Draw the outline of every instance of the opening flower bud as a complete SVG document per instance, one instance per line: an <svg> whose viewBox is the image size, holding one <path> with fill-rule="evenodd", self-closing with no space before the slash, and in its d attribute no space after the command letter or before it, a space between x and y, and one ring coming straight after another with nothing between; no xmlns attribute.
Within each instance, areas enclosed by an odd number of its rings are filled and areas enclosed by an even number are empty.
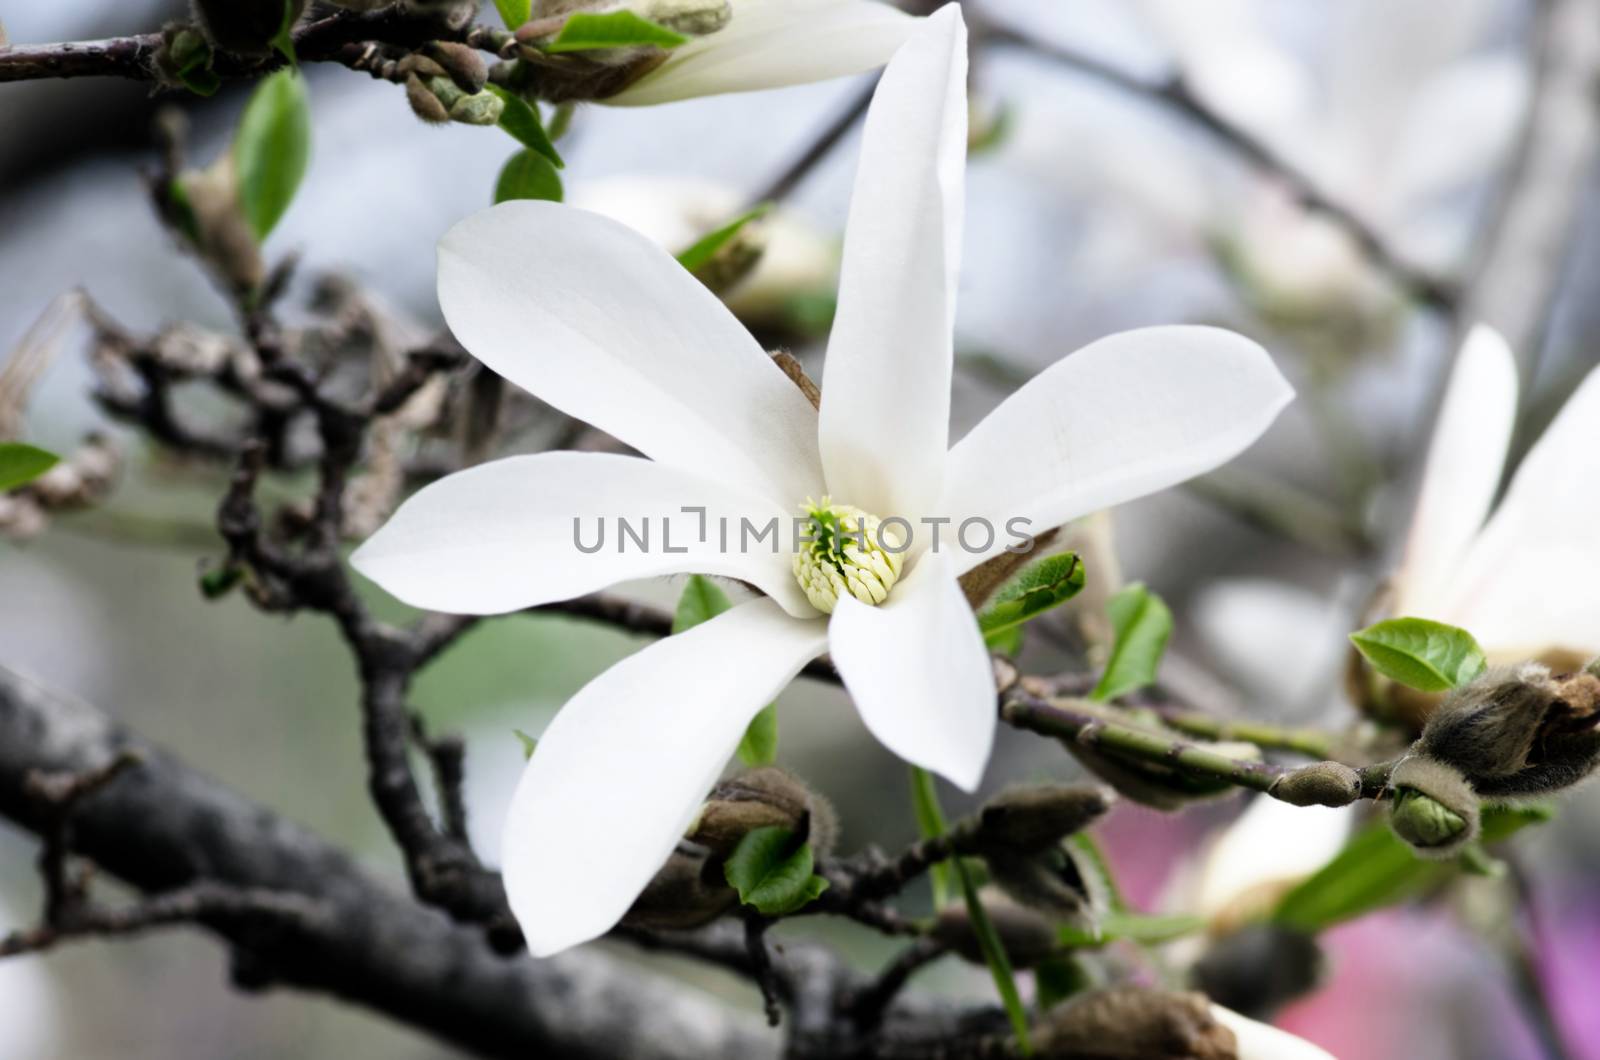
<svg viewBox="0 0 1600 1060"><path fill-rule="evenodd" d="M792 564L795 578L815 608L830 615L841 597L847 595L873 607L884 602L901 574L905 541L892 527L884 527L879 518L851 505L835 505L826 495L819 504L808 500L802 509L807 515L807 529Z"/></svg>
<svg viewBox="0 0 1600 1060"><path fill-rule="evenodd" d="M1565 788L1585 778L1600 760L1600 676L1588 671L1556 676L1540 663L1526 663L1513 667L1493 669L1449 694L1428 722L1417 745L1421 752L1460 771L1477 794L1488 797L1533 796Z"/></svg>
<svg viewBox="0 0 1600 1060"><path fill-rule="evenodd" d="M803 833L816 856L826 856L832 849L838 831L836 814L831 804L790 772L774 766L765 766L742 772L720 783L712 792L686 838L709 849L719 856L729 855L748 832L760 827L780 827Z"/></svg>
<svg viewBox="0 0 1600 1060"><path fill-rule="evenodd" d="M1424 856L1442 858L1453 856L1478 837L1479 827L1478 799L1464 776L1453 767L1423 755L1412 755L1401 762L1392 773L1390 782L1395 792L1390 813L1391 825L1396 834Z"/></svg>

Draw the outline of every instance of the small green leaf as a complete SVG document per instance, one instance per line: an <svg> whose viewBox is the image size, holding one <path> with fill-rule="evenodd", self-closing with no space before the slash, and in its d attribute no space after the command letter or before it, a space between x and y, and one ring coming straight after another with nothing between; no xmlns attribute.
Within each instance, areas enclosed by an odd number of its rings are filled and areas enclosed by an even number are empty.
<svg viewBox="0 0 1600 1060"><path fill-rule="evenodd" d="M1003 944L979 898L977 888L962 859L956 858L952 863L963 894L972 928L982 950L1012 1027L1021 1055L1030 1056L1032 1052L1028 1031L1027 1014L1016 985L1014 972Z"/></svg>
<svg viewBox="0 0 1600 1060"><path fill-rule="evenodd" d="M1421 859L1384 822L1375 822L1358 832L1328 864L1287 893L1272 913L1273 921L1313 933L1430 891L1459 871L1456 862ZM1533 804L1521 806L1485 806L1483 812L1481 841L1486 844L1503 840L1524 827L1549 820L1553 813L1547 806Z"/></svg>
<svg viewBox="0 0 1600 1060"><path fill-rule="evenodd" d="M762 203L698 240L688 248L677 255L677 260L690 272L696 271L708 262L750 222L761 217L771 209L771 203Z"/></svg>
<svg viewBox="0 0 1600 1060"><path fill-rule="evenodd" d="M995 632L984 634L985 645L991 652L1013 657L1019 653L1023 644L1022 626L1018 625L999 630Z"/></svg>
<svg viewBox="0 0 1600 1060"><path fill-rule="evenodd" d="M768 916L783 916L798 910L821 894L828 886L827 880L813 873L813 853L809 843L798 842L792 830L774 826L753 829L743 837L724 865L724 874L727 881L739 894L741 902Z"/></svg>
<svg viewBox="0 0 1600 1060"><path fill-rule="evenodd" d="M563 197L562 181L554 165L541 153L525 148L511 157L502 169L497 181L494 196L495 204L523 198L561 202Z"/></svg>
<svg viewBox="0 0 1600 1060"><path fill-rule="evenodd" d="M1484 653L1470 633L1460 628L1425 619L1404 617L1377 623L1350 635L1350 639L1360 653L1382 674L1411 687L1426 692L1440 692L1465 684L1480 675L1488 667Z"/></svg>
<svg viewBox="0 0 1600 1060"><path fill-rule="evenodd" d="M1102 702L1112 700L1153 682L1172 629L1172 616L1164 601L1137 581L1120 590L1107 604L1115 635L1114 645L1105 671L1089 698Z"/></svg>
<svg viewBox="0 0 1600 1060"><path fill-rule="evenodd" d="M737 748L737 756L744 765L751 767L769 765L775 762L778 738L778 723L775 704L768 704L750 722Z"/></svg>
<svg viewBox="0 0 1600 1060"><path fill-rule="evenodd" d="M672 634L681 633L729 609L731 605L729 598L715 582L701 575L690 575L673 616ZM778 736L778 724L775 704L768 704L751 722L742 738L737 751L740 761L747 766L767 765L775 761Z"/></svg>
<svg viewBox="0 0 1600 1060"><path fill-rule="evenodd" d="M1204 929L1207 923L1204 917L1182 914L1156 915L1114 910L1106 913L1099 920L1096 931L1087 931L1067 924L1057 929L1062 945L1075 948L1097 946L1114 941L1125 940L1144 945L1157 945L1190 935Z"/></svg>
<svg viewBox="0 0 1600 1060"><path fill-rule="evenodd" d="M34 480L57 464L60 458L56 454L29 444L17 442L0 442L0 492L14 489Z"/></svg>
<svg viewBox="0 0 1600 1060"><path fill-rule="evenodd" d="M551 53L557 53L636 46L652 46L670 49L685 43L689 38L666 27L641 17L628 9L602 14L580 12L569 16L558 35L544 50Z"/></svg>
<svg viewBox="0 0 1600 1060"><path fill-rule="evenodd" d="M1083 565L1075 553L1068 552L1047 557L1027 566L998 590L991 602L978 617L979 626L986 636L1017 627L1072 598L1083 588L1085 581Z"/></svg>
<svg viewBox="0 0 1600 1060"><path fill-rule="evenodd" d="M504 25L509 29L515 30L530 20L532 13L532 0L495 0L495 5Z"/></svg>
<svg viewBox="0 0 1600 1060"><path fill-rule="evenodd" d="M484 87L498 96L505 103L498 121L499 126L526 147L544 156L558 169L564 167L564 161L545 130L537 108L515 93L493 83L488 83Z"/></svg>
<svg viewBox="0 0 1600 1060"><path fill-rule="evenodd" d="M691 575L686 582L675 611L671 632L675 635L700 624L731 608L731 602L724 591L712 580L701 575Z"/></svg>
<svg viewBox="0 0 1600 1060"><path fill-rule="evenodd" d="M306 171L310 149L310 116L304 80L296 70L287 67L263 79L254 91L241 118L233 147L241 207L257 240L265 239L286 211Z"/></svg>
<svg viewBox="0 0 1600 1060"><path fill-rule="evenodd" d="M538 740L519 729L513 729L521 744L524 752L525 760L531 759L536 749Z"/></svg>
<svg viewBox="0 0 1600 1060"><path fill-rule="evenodd" d="M934 838L944 834L947 827L938 799L932 775L922 768L913 766L910 770L911 789L914 814L922 838ZM947 862L936 862L929 869L934 909L939 910L948 902L951 891L950 869Z"/></svg>

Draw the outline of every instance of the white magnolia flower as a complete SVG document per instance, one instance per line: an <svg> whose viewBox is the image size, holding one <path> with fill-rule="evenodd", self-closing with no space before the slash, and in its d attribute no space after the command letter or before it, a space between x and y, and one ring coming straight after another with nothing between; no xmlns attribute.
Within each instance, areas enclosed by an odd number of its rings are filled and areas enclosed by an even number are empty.
<svg viewBox="0 0 1600 1060"><path fill-rule="evenodd" d="M608 216L644 234L669 253L680 253L737 216L747 206L745 195L736 188L703 178L683 176L621 175L580 183L566 196L567 204ZM833 240L789 210L775 208L760 219L764 250L751 271L719 296L740 319L748 322L774 319L797 297L820 292L832 294L838 267L838 250Z"/></svg>
<svg viewBox="0 0 1600 1060"><path fill-rule="evenodd" d="M1445 622L1471 631L1494 662L1514 661L1557 651L1586 657L1600 654L1600 487L1600 371L1591 372L1518 466L1501 500L1495 504L1516 414L1518 385L1514 358L1503 336L1481 325L1472 331L1459 352L1433 437L1401 567L1395 577L1395 613Z"/></svg>
<svg viewBox="0 0 1600 1060"><path fill-rule="evenodd" d="M829 651L866 725L890 750L971 790L982 776L996 723L993 680L981 634L956 578L1006 547L1004 530L982 548L934 547L922 519L1029 520L1034 533L1171 485L1227 461L1261 435L1293 394L1261 347L1233 333L1205 327L1152 328L1108 337L1059 361L1010 397L953 448L948 445L955 289L963 218L966 34L958 7L949 5L928 19L888 66L868 115L844 248L838 309L827 355L820 414L713 296L656 245L624 226L584 211L535 201L506 203L461 222L441 241L439 289L443 312L460 342L488 366L553 405L622 439L649 459L567 451L503 459L450 476L417 493L352 559L357 568L410 604L446 611L495 614L580 595L626 579L692 571L740 579L766 595L627 658L580 690L546 729L513 798L502 846L509 899L534 954L549 954L599 935L615 924L674 847L751 719L809 660ZM894 560L852 551L831 563L788 549L721 545L717 520L790 523L803 501L829 496L843 509L924 526ZM623 516L665 523L674 548L579 551L573 526Z"/></svg>
<svg viewBox="0 0 1600 1060"><path fill-rule="evenodd" d="M1491 171L1507 152L1527 99L1527 69L1513 49L1476 50L1498 5L1495 0L1418 0L1399 6L1385 0L1347 0L1333 9L1325 40L1325 67L1319 71L1277 32L1279 9L1263 0L1224 0L1199 6L1187 0L1144 0L1141 10L1171 50L1181 72L1201 97L1280 151L1341 202L1394 239L1403 253L1433 265L1447 264L1459 251L1467 228L1446 198ZM1362 260L1358 250L1324 220L1299 211L1305 232L1284 232L1292 205L1270 198L1259 225L1246 225L1244 250L1268 254L1262 278L1271 283L1291 250L1303 257L1302 276L1289 269L1294 283L1309 288L1337 283L1335 277Z"/></svg>
<svg viewBox="0 0 1600 1060"><path fill-rule="evenodd" d="M1237 1042L1237 1060L1336 1060L1331 1053L1289 1032L1248 1018L1222 1006L1213 1004L1211 1010L1214 1018L1233 1032Z"/></svg>
<svg viewBox="0 0 1600 1060"><path fill-rule="evenodd" d="M820 81L856 73L882 65L917 27L918 19L878 0L731 0L728 23L713 32L693 38L668 52L664 61L603 102L612 105L649 105L732 92L759 90Z"/></svg>

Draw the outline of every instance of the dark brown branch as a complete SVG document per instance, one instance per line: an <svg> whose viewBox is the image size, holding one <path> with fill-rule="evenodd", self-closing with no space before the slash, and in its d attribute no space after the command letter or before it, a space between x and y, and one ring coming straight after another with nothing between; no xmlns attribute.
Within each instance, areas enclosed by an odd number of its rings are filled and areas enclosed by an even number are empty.
<svg viewBox="0 0 1600 1060"><path fill-rule="evenodd" d="M828 156L844 137L864 116L876 89L878 78L874 77L807 146L788 166L752 197L751 203L775 202L786 198L813 169Z"/></svg>
<svg viewBox="0 0 1600 1060"><path fill-rule="evenodd" d="M328 908L330 915L261 932L258 919L222 917L204 921L207 928L232 947L254 986L280 985L323 992L379 1012L480 1055L522 1058L536 1055L613 1060L619 1055L654 1060L772 1058L776 1043L750 1020L690 991L669 987L600 953L576 953L545 961L506 960L485 949L481 935L382 887L338 849L133 737L93 709L0 669L0 814L38 832L50 827L49 817L28 789L26 777L37 772L82 772L128 751L140 756L142 765L79 806L74 818L75 851L147 894L173 893L202 881L229 888L297 895Z"/></svg>

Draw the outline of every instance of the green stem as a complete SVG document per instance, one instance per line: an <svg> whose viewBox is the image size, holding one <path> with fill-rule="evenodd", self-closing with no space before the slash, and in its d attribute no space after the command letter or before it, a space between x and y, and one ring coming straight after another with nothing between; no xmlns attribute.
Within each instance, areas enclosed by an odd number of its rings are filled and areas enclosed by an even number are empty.
<svg viewBox="0 0 1600 1060"><path fill-rule="evenodd" d="M939 878L940 869L952 868L960 885L971 923L1012 1026L1021 1054L1028 1057L1032 1052L1028 1034L1027 1014L1016 986L1014 972L1003 945L980 900L977 889L960 857L953 857L946 863L937 863L932 866L936 907L942 906ZM939 838L946 833L945 819L930 773L913 765L910 772L914 808L925 838Z"/></svg>
<svg viewBox="0 0 1600 1060"><path fill-rule="evenodd" d="M1249 742L1263 748L1289 751L1316 759L1331 758L1333 740L1327 733L1308 729L1289 729L1250 721L1226 720L1200 714L1162 712L1159 717L1164 724L1188 734L1212 740Z"/></svg>
<svg viewBox="0 0 1600 1060"><path fill-rule="evenodd" d="M947 824L940 806L932 777L926 770L913 766L910 770L912 802L920 833L926 839L938 839L947 833ZM951 890L949 865L945 860L939 860L928 866L933 898L933 905L936 912L947 904Z"/></svg>

